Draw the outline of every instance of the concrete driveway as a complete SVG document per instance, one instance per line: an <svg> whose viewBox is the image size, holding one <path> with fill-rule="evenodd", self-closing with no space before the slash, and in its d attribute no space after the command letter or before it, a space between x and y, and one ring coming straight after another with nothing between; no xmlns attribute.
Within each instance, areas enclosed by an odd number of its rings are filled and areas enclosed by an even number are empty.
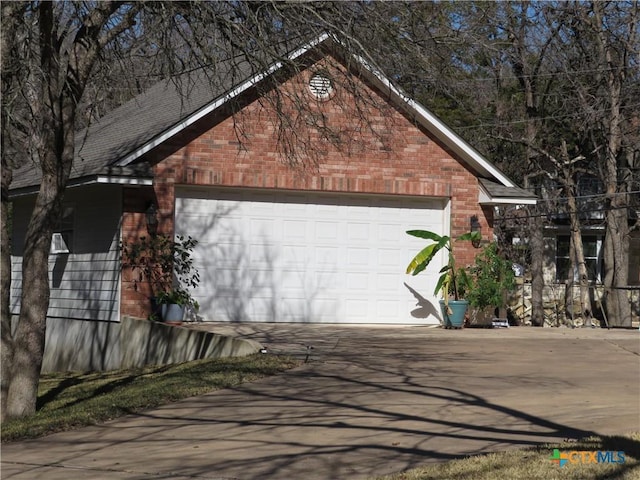
<svg viewBox="0 0 640 480"><path fill-rule="evenodd" d="M407 469L426 463L598 433L614 434L640 430L640 332L630 330L509 328L488 330L468 329L458 331L417 327L371 327L210 324L200 328L252 338L265 344L270 354L285 352L309 359L307 364L279 376L201 396L98 426L2 446L2 479L145 479L149 478L194 479L362 479Z"/></svg>

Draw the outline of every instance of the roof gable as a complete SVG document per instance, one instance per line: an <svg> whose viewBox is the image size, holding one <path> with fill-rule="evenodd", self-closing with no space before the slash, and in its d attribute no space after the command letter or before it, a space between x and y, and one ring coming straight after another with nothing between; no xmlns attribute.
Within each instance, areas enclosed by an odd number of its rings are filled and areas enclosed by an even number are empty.
<svg viewBox="0 0 640 480"><path fill-rule="evenodd" d="M116 167L126 167L133 164L148 152L167 141L207 115L226 107L235 99L268 77L283 69L287 61L294 61L324 45L345 54L338 41L327 34L323 34L287 55L282 60L274 61L264 71L256 71L248 61L233 59L226 68L222 65L216 65L216 82L210 82L203 72L192 75L182 83L177 79L158 83L145 92L106 115L86 130L76 135L75 159L71 179L85 178L106 173ZM511 191L520 190L515 197L523 203L531 203L533 196L519 189L508 177L429 111L401 91L385 76L360 57L348 54L353 63L372 85L389 95L387 97L453 152L474 171ZM12 190L39 184L37 169L30 171L17 171ZM492 189L485 189L491 198Z"/></svg>

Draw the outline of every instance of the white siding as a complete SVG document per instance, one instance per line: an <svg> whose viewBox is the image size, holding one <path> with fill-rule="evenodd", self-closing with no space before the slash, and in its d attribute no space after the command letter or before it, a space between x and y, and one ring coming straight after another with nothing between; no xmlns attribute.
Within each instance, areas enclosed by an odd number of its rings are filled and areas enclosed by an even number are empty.
<svg viewBox="0 0 640 480"><path fill-rule="evenodd" d="M74 208L74 229L69 254L51 254L49 258L50 300L48 316L76 319L104 320L117 321L119 317L119 294L120 266L119 253L122 192L119 186L103 185L72 188L66 192L64 204ZM22 253L27 224L36 198L19 198L14 201L13 220L11 309L14 314L19 313L22 276Z"/></svg>
<svg viewBox="0 0 640 480"><path fill-rule="evenodd" d="M544 237L544 259L543 276L545 285L548 285L556 283L556 242L555 237Z"/></svg>

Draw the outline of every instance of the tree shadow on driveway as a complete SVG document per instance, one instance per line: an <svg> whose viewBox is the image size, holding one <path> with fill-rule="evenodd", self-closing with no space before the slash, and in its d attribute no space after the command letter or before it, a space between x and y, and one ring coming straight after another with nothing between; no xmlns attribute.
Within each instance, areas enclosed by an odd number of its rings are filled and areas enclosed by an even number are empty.
<svg viewBox="0 0 640 480"><path fill-rule="evenodd" d="M639 368L636 355L602 341L547 340L481 336L466 338L450 331L422 335L409 330L402 335L343 333L337 330L316 339L312 362L284 374L182 401L71 435L51 436L60 455L47 460L61 464L72 462L94 468L112 469L115 461L119 470L140 473L140 479L153 475L214 478L325 479L366 478L409 469L421 464L605 433L606 428L639 430L638 381ZM630 439L628 455L637 455L638 443ZM305 337L289 342L298 346L314 339ZM609 362L594 362L594 358L607 358Z"/></svg>
<svg viewBox="0 0 640 480"><path fill-rule="evenodd" d="M516 447L536 445L597 434L586 419L591 415L605 415L614 405L605 405L602 411L589 407L596 401L585 391L596 387L584 378L569 378L561 368L541 368L522 358L507 363L500 348L489 345L474 348L482 353L440 343L437 351L429 344L418 352L403 348L403 339L396 339L392 347L362 338L357 349L345 341L328 356L318 352L314 362L278 377L238 387L148 413L147 417L161 428L164 423L172 440L186 445L195 440L212 454L208 459L182 463L186 474L197 475L212 471L229 476L280 478L362 478L411 468L427 462L441 461ZM592 354L585 348L581 358L573 357L578 363ZM546 345L546 349L560 351L559 345ZM632 400L633 388L625 394Z"/></svg>

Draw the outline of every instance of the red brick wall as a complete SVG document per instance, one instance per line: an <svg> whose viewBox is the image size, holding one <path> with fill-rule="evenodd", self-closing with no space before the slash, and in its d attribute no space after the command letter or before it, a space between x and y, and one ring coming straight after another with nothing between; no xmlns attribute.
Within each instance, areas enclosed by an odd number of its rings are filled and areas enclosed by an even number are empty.
<svg viewBox="0 0 640 480"><path fill-rule="evenodd" d="M484 238L492 238L492 209L478 206L478 183L475 175L458 162L441 144L399 111L388 104L383 95L350 78L350 83L343 83L343 70L327 64L318 64L285 82L286 98L281 97L286 126L283 130L270 105L276 99L273 93L250 103L236 116L221 120L207 119L172 140L173 147L167 156L166 150L153 152L148 158L156 162L154 188L164 233L173 233L174 185L206 185L402 195L431 196L449 198L451 202L451 230L454 237L469 231L471 215L478 215ZM330 71L336 83L335 93L328 101L318 101L312 97L307 87L311 72L320 67ZM478 250L466 243L457 243L456 256L460 266L471 263ZM297 158L287 157L277 139L279 135L291 140L291 131L297 134ZM139 214L125 214L124 238L140 234ZM123 283L122 313L134 314L137 296ZM125 195L141 198L145 195L139 190L128 190ZM327 127L324 134L315 126L314 121ZM358 98L351 91L361 89ZM303 105L303 111L294 105Z"/></svg>
<svg viewBox="0 0 640 480"><path fill-rule="evenodd" d="M150 204L155 201L155 191L151 188L133 188L123 188L123 206L122 239L123 244L128 244L143 236L147 236L151 233L147 229L147 225L145 213ZM139 272L125 266L122 270L121 289L121 314L144 318L151 314L150 299L153 294L148 283L140 276Z"/></svg>

